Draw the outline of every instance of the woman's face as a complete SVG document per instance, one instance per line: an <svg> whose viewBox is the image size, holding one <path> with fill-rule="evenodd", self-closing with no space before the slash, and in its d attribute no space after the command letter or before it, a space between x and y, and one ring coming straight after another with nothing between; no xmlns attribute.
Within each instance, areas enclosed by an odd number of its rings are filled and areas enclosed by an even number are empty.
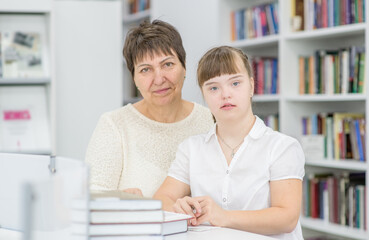
<svg viewBox="0 0 369 240"><path fill-rule="evenodd" d="M181 99L181 93L186 71L183 67L176 54L170 55L159 54L152 57L148 55L140 61L135 64L134 79L135 83L144 99L152 104L161 106L169 104L176 100Z"/></svg>
<svg viewBox="0 0 369 240"><path fill-rule="evenodd" d="M208 80L203 84L202 89L203 95L206 102L217 122L220 122L230 120L239 120L252 115L251 98L253 94L254 87L253 80L249 75L246 69L243 65L241 59L237 59L237 63L239 72L235 74L228 74L215 77Z"/></svg>

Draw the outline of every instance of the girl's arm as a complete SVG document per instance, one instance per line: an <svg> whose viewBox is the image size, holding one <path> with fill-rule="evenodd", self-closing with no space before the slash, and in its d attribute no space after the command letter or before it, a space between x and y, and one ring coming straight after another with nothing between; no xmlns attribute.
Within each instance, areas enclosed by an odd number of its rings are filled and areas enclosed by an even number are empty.
<svg viewBox="0 0 369 240"><path fill-rule="evenodd" d="M199 202L193 198L189 197L191 193L189 185L178 180L172 177L168 176L152 198L162 200L163 206L163 210L168 211L187 214L195 217L191 222L196 225L196 217L201 214L201 208ZM194 215L194 208L196 213Z"/></svg>
<svg viewBox="0 0 369 240"><path fill-rule="evenodd" d="M209 197L200 197L196 198L200 203L203 214L197 220L197 225L207 221L214 225L231 228L267 235L287 233L293 231L295 228L299 218L302 198L302 181L298 179L289 179L287 180L270 181L271 201L271 207L266 209L249 211L241 211L225 210L220 207Z"/></svg>
<svg viewBox="0 0 369 240"><path fill-rule="evenodd" d="M163 204L163 210L170 211L174 211L173 207L177 199L185 197L190 195L190 186L172 177L168 176L164 181L163 183L154 195L153 198L156 199L162 200Z"/></svg>

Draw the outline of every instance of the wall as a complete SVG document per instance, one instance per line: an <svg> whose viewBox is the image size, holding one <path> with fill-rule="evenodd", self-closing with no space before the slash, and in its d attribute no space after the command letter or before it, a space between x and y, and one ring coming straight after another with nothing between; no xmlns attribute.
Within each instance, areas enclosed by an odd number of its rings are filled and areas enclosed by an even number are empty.
<svg viewBox="0 0 369 240"><path fill-rule="evenodd" d="M56 47L55 51L56 73L56 155L83 159L89 139L95 127L99 117L102 113L120 107L122 103L122 56L121 1L55 1L55 39Z"/></svg>

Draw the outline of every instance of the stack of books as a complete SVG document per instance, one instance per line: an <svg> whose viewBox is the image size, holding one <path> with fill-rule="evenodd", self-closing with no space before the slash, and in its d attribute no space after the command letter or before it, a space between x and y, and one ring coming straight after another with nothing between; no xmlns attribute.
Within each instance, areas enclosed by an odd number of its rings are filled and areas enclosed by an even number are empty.
<svg viewBox="0 0 369 240"><path fill-rule="evenodd" d="M120 191L100 191L100 192L91 192L89 204L85 202L76 202L73 206L71 218L73 223L72 228L73 235L97 240L118 239L163 239L163 236L187 231L188 225L188 220L191 216L181 214L165 212L162 209L162 201L148 198L144 198L131 194ZM89 205L86 210L86 205Z"/></svg>

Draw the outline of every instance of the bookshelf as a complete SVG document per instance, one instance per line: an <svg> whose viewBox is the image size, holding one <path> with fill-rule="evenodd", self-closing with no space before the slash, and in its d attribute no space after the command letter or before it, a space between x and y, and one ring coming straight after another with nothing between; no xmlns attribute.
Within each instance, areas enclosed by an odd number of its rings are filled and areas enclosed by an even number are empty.
<svg viewBox="0 0 369 240"><path fill-rule="evenodd" d="M123 0L123 18L122 22L123 26L123 35L124 37L122 46L124 45L125 37L128 31L133 27L138 26L141 22L146 20L150 20L151 13L150 6L150 0L133 0L135 1L127 0ZM138 101L142 98L139 93L139 92L136 88L132 78L131 74L127 68L125 60L123 62L123 105L130 103L134 103ZM141 8L137 7L133 11L131 6L132 4L141 5Z"/></svg>
<svg viewBox="0 0 369 240"><path fill-rule="evenodd" d="M36 0L31 3L26 0L3 0L0 6L1 61L2 69L0 76L0 88L3 94L0 104L2 122L0 132L0 152L8 152L42 154L55 154L55 91L54 54L54 5L52 0ZM11 54L15 48L19 58L15 61L9 61ZM16 97L16 93L21 97Z"/></svg>
<svg viewBox="0 0 369 240"><path fill-rule="evenodd" d="M369 38L369 25L366 21L356 23L312 30L300 31L291 31L291 13L293 5L291 0L287 1L220 0L219 22L220 32L220 43L240 48L251 57L277 57L279 62L278 94L253 95L253 108L256 115L278 114L280 131L301 140L302 130L301 117L324 112L351 112L364 113L366 120L369 116L369 97L366 92L362 93L328 94L299 94L299 62L298 57L302 55L313 55L315 50L328 49L339 49L354 46L364 46ZM278 34L246 39L232 40L232 24L231 16L232 12L247 8L276 2L279 4L279 30ZM306 179L310 174L330 172L337 175L344 172L365 173L366 178L365 185L368 186L369 170L368 162L338 159L308 159L306 163ZM367 230L352 228L342 225L302 216L301 221L302 227L311 230L330 236L339 236L352 239L369 239L369 234ZM368 149L368 131L366 127L365 132L366 139L364 148ZM364 88L367 88L369 74L365 73ZM368 228L369 212L366 208L366 228ZM367 20L369 15L368 7L365 6L365 16ZM365 68L369 69L369 61L365 60ZM366 206L369 204L368 194L366 192ZM366 45L365 56L369 52Z"/></svg>

